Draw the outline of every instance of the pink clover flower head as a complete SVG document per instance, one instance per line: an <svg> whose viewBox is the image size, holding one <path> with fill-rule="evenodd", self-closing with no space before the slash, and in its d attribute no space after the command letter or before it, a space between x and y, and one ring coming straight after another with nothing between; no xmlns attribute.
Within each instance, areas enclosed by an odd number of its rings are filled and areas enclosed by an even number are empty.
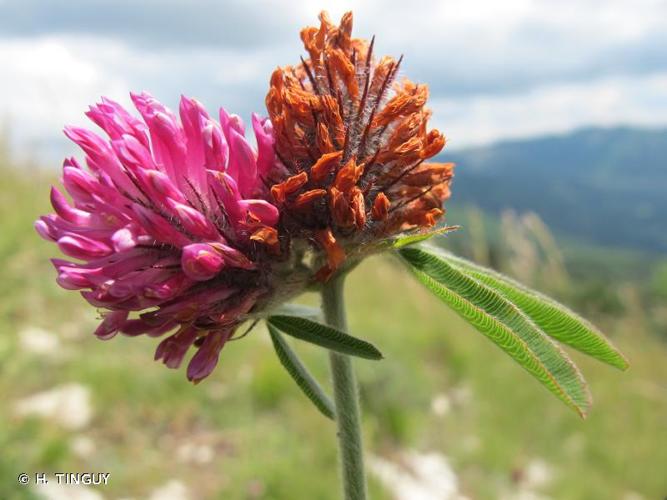
<svg viewBox="0 0 667 500"><path fill-rule="evenodd" d="M252 125L256 138L256 149L245 137L245 127L240 118L221 109L218 120L212 118L198 101L182 96L177 116L148 93L130 95L141 118L133 116L119 104L105 97L85 114L108 135L104 138L85 128L67 127L64 133L85 152L85 167L72 158L64 160L62 181L71 201L54 186L50 196L55 213L41 217L34 225L41 237L54 242L69 259L52 259L58 273L57 282L65 289L78 290L89 303L103 310L101 323L94 334L101 339L110 339L118 333L128 335L168 336L157 346L155 358L171 368L178 368L192 346L196 351L187 368L187 377L195 383L208 376L216 365L220 351L246 316L272 291L268 272L281 251L276 229L280 212L270 201L265 180L276 166L271 122L253 115Z"/></svg>

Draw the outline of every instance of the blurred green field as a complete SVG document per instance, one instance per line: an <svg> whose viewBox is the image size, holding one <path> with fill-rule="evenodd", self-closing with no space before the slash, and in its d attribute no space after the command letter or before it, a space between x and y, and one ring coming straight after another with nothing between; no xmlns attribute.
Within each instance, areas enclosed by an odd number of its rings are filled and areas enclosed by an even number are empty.
<svg viewBox="0 0 667 500"><path fill-rule="evenodd" d="M3 167L0 188L0 392L3 400L0 420L0 499L35 498L35 489L17 484L19 472L91 471L112 473L108 486L96 488L103 498L146 498L171 481L180 481L192 498L254 499L338 499L334 425L319 415L304 398L278 363L265 330L259 327L244 340L226 345L215 374L196 387L188 383L182 370L174 372L152 361L156 339L119 338L104 343L92 337L97 314L77 294L58 289L48 260L55 248L39 239L31 227L37 215L48 212L48 176L25 166L20 172ZM586 422L564 407L499 350L433 299L390 258L373 258L362 265L348 280L347 295L351 328L355 334L373 341L386 355L382 362L357 362L362 394L368 456L399 464L407 449L445 455L458 479L458 493L469 498L658 499L667 496L667 344L659 331L666 323L665 301L627 280L604 284L623 302L622 310L610 312L563 283L555 293L598 315L594 318L631 360L631 368L626 374L574 354L590 384L596 404ZM74 429L51 418L23 416L16 412L25 397L68 384L80 384L91 391L92 420ZM327 381L326 353L300 344L298 350L322 381ZM393 498L392 488L371 473L372 498ZM51 334L52 347L41 352L30 341L36 328ZM454 233L445 244L460 236Z"/></svg>

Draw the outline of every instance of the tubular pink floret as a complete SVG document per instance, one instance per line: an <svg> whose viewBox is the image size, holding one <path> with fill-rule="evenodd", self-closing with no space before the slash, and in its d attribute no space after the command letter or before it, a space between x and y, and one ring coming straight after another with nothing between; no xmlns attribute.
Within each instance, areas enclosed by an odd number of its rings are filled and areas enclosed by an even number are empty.
<svg viewBox="0 0 667 500"><path fill-rule="evenodd" d="M204 243L196 243L187 246L182 250L181 265L184 273L190 278L197 281L206 281L211 279L217 275L225 265L225 261L222 255L216 250L214 246Z"/></svg>
<svg viewBox="0 0 667 500"><path fill-rule="evenodd" d="M219 122L212 118L198 101L182 96L177 116L146 92L130 96L142 119L133 116L118 103L104 97L85 114L106 133L107 139L85 128L67 127L64 133L84 150L86 169L71 157L63 163L63 184L72 201L54 187L50 195L55 213L36 220L34 229L45 239L55 242L63 253L76 261L53 259L61 287L80 291L89 303L105 310L95 336L107 340L118 334L159 336L172 332L158 347L155 357L173 369L179 366L192 345L197 349L187 369L189 379L196 382L211 374L221 349L247 314L270 289L266 275L276 249L266 247L252 235L260 231L274 230L279 220L279 210L271 203L265 180L276 166L272 128L269 121L253 114L251 123L257 140L257 149L245 137L242 119L221 109Z"/></svg>

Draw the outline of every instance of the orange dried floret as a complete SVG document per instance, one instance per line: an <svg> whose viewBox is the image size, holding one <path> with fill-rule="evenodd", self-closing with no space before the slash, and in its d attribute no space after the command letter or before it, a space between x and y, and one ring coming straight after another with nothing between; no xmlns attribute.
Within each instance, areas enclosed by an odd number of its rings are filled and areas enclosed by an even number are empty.
<svg viewBox="0 0 667 500"><path fill-rule="evenodd" d="M283 178L273 180L272 194L288 217L293 210L288 229L292 235L320 241L325 227L335 242L358 244L389 236L399 231L416 230L434 225L443 214L442 205L449 196L452 169L450 164L423 162L438 154L445 145L445 137L437 130L427 128L431 113L425 106L428 98L428 86L405 79L396 83L402 60L386 56L375 59L374 41L352 38L352 13L346 13L337 27L323 11L318 26L303 28L301 37L308 56L295 66L287 66L273 73L266 102L274 129L276 154L285 167ZM335 270L333 260L321 276L326 276ZM343 253L342 245L336 247L337 256Z"/></svg>

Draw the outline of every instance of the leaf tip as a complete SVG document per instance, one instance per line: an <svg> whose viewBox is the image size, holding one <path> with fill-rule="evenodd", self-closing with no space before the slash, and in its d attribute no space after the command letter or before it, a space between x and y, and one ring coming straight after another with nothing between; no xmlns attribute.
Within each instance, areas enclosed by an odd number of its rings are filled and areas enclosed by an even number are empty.
<svg viewBox="0 0 667 500"><path fill-rule="evenodd" d="M384 355L378 350L375 348L374 347L375 351L372 354L368 359L375 361L380 361L385 359Z"/></svg>
<svg viewBox="0 0 667 500"><path fill-rule="evenodd" d="M622 354L619 351L619 358L618 362L615 366L620 370L624 372L628 370L630 367L630 363L628 359Z"/></svg>
<svg viewBox="0 0 667 500"><path fill-rule="evenodd" d="M613 366L622 372L626 372L629 370L630 366L630 364L626 361L623 362L618 364L616 364Z"/></svg>
<svg viewBox="0 0 667 500"><path fill-rule="evenodd" d="M585 395L586 399L585 402L580 403L576 403L571 401L568 406L575 411L582 421L585 421L588 417L593 403L591 393L587 390Z"/></svg>

